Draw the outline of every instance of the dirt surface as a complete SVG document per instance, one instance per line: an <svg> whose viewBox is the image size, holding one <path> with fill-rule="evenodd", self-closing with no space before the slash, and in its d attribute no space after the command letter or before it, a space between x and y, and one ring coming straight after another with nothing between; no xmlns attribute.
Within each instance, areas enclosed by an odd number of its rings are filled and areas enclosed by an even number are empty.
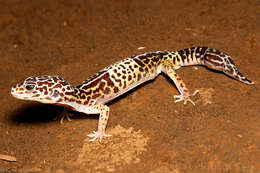
<svg viewBox="0 0 260 173"><path fill-rule="evenodd" d="M260 69L260 22L260 1L215 0L217 1L204 0L142 1L138 0L128 1L102 0L61 1L31 0L26 1L12 0L1 0L0 5L0 73L1 77L0 86L0 157L12 156L15 162L0 160L0 173L13 172L52 172L56 173L79 172L147 172L154 173L211 172L240 172L247 173L260 172L260 89L259 85ZM107 65L131 55L154 50L176 50L199 45L212 47L228 53L233 57L241 72L257 84L252 86L246 85L229 78L221 73L216 73L203 67L190 67L179 69L178 73L191 91L200 90L201 94L192 98L197 105L174 103L173 95L178 94L175 86L162 75L150 82L109 104L111 113L107 131L114 136L103 139L103 145L97 142L89 143L87 135L97 128L98 116L92 116L66 110L61 107L14 99L10 94L10 86L30 76L50 74L59 74L72 84L76 85ZM72 122L66 121L62 126L56 118L64 114L73 115ZM138 47L145 47L141 51Z"/></svg>

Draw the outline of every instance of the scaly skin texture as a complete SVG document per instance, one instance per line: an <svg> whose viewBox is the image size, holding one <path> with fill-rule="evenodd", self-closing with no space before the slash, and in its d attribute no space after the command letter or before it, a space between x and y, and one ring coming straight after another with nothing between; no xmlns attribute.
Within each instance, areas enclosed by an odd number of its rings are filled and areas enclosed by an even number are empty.
<svg viewBox="0 0 260 173"><path fill-rule="evenodd" d="M154 79L159 73L164 72L174 82L181 95L174 96L176 102L184 101L184 105L188 101L195 105L190 96L194 95L199 91L197 90L191 94L180 77L176 74L175 70L179 69L181 66L198 65L203 65L215 70L221 71L237 80L246 84L255 84L240 73L229 55L212 48L204 47L194 47L173 52L161 51L149 52L129 57L121 61L119 61L105 68L94 75L87 80L76 86L72 86L65 80L61 77L56 75L50 76L29 77L23 82L12 87L11 94L18 99L38 101L43 103L54 104L68 107L76 111L88 114L100 114L98 126L98 131L88 136L93 137L90 141L93 141L99 137L100 143L104 136L111 136L104 133L109 117L109 107L104 104L108 102L146 81Z"/></svg>

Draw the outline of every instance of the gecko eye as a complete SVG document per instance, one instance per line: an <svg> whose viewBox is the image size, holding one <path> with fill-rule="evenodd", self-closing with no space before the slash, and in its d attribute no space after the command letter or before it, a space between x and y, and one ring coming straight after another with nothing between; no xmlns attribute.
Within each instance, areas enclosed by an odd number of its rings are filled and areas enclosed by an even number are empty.
<svg viewBox="0 0 260 173"><path fill-rule="evenodd" d="M32 91L30 90L34 89L35 85L26 85L25 89L26 88L28 91Z"/></svg>

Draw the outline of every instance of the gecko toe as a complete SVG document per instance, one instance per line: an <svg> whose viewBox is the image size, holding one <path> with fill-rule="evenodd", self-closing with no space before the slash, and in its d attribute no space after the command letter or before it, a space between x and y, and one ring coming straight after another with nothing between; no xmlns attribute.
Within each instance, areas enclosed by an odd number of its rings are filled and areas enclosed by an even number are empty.
<svg viewBox="0 0 260 173"><path fill-rule="evenodd" d="M99 138L99 142L102 143L102 138L105 137L109 137L113 135L108 134L103 133L105 132L99 132L93 131L93 134L90 134L87 136L93 138L88 141L91 142L92 142Z"/></svg>

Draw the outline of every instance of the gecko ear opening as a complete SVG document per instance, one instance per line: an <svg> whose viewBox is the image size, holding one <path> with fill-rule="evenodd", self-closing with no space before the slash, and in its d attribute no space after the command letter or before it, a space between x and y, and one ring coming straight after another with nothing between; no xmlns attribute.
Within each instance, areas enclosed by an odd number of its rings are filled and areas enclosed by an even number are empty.
<svg viewBox="0 0 260 173"><path fill-rule="evenodd" d="M55 99L56 98L59 96L59 92L56 90L55 89L52 95Z"/></svg>

